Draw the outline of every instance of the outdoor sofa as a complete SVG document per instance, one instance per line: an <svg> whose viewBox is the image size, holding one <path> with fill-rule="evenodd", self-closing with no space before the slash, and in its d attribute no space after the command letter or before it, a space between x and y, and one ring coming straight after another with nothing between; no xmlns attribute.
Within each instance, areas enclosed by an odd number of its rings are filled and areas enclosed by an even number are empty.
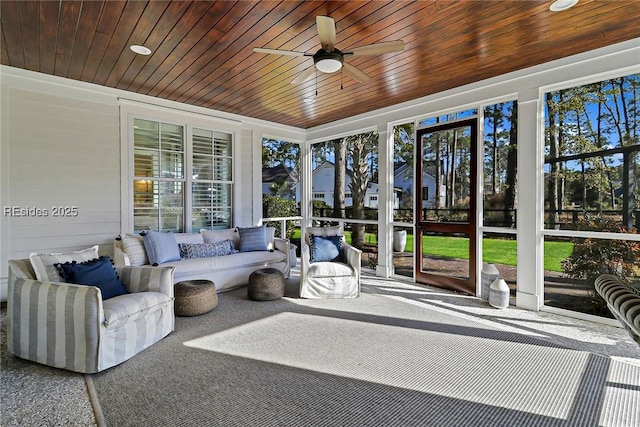
<svg viewBox="0 0 640 427"><path fill-rule="evenodd" d="M289 240L275 237L275 227L260 227L234 228L219 230L202 230L198 233L169 233L149 232L160 241L155 248L149 244L149 238L134 234L126 234L116 238L114 246L114 259L116 265L145 265L170 266L175 268L174 283L183 281L205 279L214 282L217 292L225 291L247 285L249 276L254 271L264 268L275 268L281 271L286 279L290 275L290 245Z"/></svg>

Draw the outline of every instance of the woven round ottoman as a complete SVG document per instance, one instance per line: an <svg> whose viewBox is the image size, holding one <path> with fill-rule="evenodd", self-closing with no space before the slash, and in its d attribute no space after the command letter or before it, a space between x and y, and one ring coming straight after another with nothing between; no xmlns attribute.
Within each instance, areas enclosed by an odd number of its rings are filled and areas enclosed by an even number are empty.
<svg viewBox="0 0 640 427"><path fill-rule="evenodd" d="M175 298L174 305L174 311L176 316L195 316L206 313L214 309L218 303L218 297L216 291L215 285L212 281L206 280L191 280L178 282L174 286L174 294Z"/></svg>
<svg viewBox="0 0 640 427"><path fill-rule="evenodd" d="M249 277L248 288L248 299L256 301L265 301L274 300L283 297L285 292L285 281L283 273L279 270L274 268L264 268L252 272Z"/></svg>

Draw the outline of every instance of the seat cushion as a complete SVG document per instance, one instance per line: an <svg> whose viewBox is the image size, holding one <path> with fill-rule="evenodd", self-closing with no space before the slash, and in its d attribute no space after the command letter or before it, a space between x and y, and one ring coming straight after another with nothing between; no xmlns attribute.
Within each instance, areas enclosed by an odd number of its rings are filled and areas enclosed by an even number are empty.
<svg viewBox="0 0 640 427"><path fill-rule="evenodd" d="M117 296L103 301L103 307L105 318L104 325L109 329L115 329L127 323L143 317L164 307L172 302L172 298L164 294L157 292L138 292Z"/></svg>
<svg viewBox="0 0 640 427"><path fill-rule="evenodd" d="M237 253L216 257L185 259L165 263L160 266L175 266L174 281L179 281L186 277L193 277L199 274L206 278L213 271L217 272L233 270L242 268L262 266L275 263L282 262L286 259L286 255L279 251L253 251L255 252Z"/></svg>
<svg viewBox="0 0 640 427"><path fill-rule="evenodd" d="M348 277L355 276L355 272L352 267L347 264L340 262L316 262L310 265L308 271L305 273L310 277Z"/></svg>

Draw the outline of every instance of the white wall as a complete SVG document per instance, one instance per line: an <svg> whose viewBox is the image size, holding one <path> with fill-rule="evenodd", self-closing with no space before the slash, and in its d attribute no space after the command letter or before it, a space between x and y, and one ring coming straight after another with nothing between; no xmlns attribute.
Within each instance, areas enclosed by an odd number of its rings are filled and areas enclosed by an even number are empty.
<svg viewBox="0 0 640 427"><path fill-rule="evenodd" d="M58 252L85 248L96 244L100 245L100 254L113 254L113 239L122 232L130 232L131 223L127 220L128 192L127 131L121 132L121 108L128 112L142 110L163 116L190 117L196 122L216 120L231 128L236 136L235 155L234 224L246 226L256 224L262 211L254 208L252 173L254 166L261 169L260 152L254 156L253 139L260 138L266 132L302 141L305 133L299 129L186 105L4 66L0 66L0 241L0 300L7 300L8 259L26 258L32 252ZM54 216L53 208L60 206L77 207L77 216ZM14 206L19 209L33 208L21 217L8 212ZM259 204L261 194L257 194Z"/></svg>
<svg viewBox="0 0 640 427"><path fill-rule="evenodd" d="M3 84L3 102L2 117L2 249L0 262L2 279L7 277L7 259L26 258L30 252L55 252L79 249L100 243L100 253L108 254L113 251L111 242L120 229L120 180L119 171L120 157L118 107L115 102L99 97L90 100L32 90ZM0 291L1 300L6 300L6 285L4 281Z"/></svg>

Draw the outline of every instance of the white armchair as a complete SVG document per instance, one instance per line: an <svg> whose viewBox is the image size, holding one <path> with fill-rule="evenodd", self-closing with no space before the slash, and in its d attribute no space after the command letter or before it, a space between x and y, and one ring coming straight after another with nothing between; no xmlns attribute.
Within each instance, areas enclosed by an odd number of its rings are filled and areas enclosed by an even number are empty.
<svg viewBox="0 0 640 427"><path fill-rule="evenodd" d="M128 293L104 300L98 288L59 282L54 283L37 280L29 259L9 260L7 315L8 350L18 357L58 368L84 373L95 373L121 363L168 335L174 328L173 267L158 267L144 266L115 268Z"/></svg>
<svg viewBox="0 0 640 427"><path fill-rule="evenodd" d="M305 298L351 298L358 297L360 293L360 277L361 255L362 251L345 242L341 225L334 227L312 227L306 228L305 237L301 243L301 266L300 297ZM313 261L312 244L313 236L320 236L324 237L341 236L341 242L339 250L339 255L336 260L326 261Z"/></svg>

